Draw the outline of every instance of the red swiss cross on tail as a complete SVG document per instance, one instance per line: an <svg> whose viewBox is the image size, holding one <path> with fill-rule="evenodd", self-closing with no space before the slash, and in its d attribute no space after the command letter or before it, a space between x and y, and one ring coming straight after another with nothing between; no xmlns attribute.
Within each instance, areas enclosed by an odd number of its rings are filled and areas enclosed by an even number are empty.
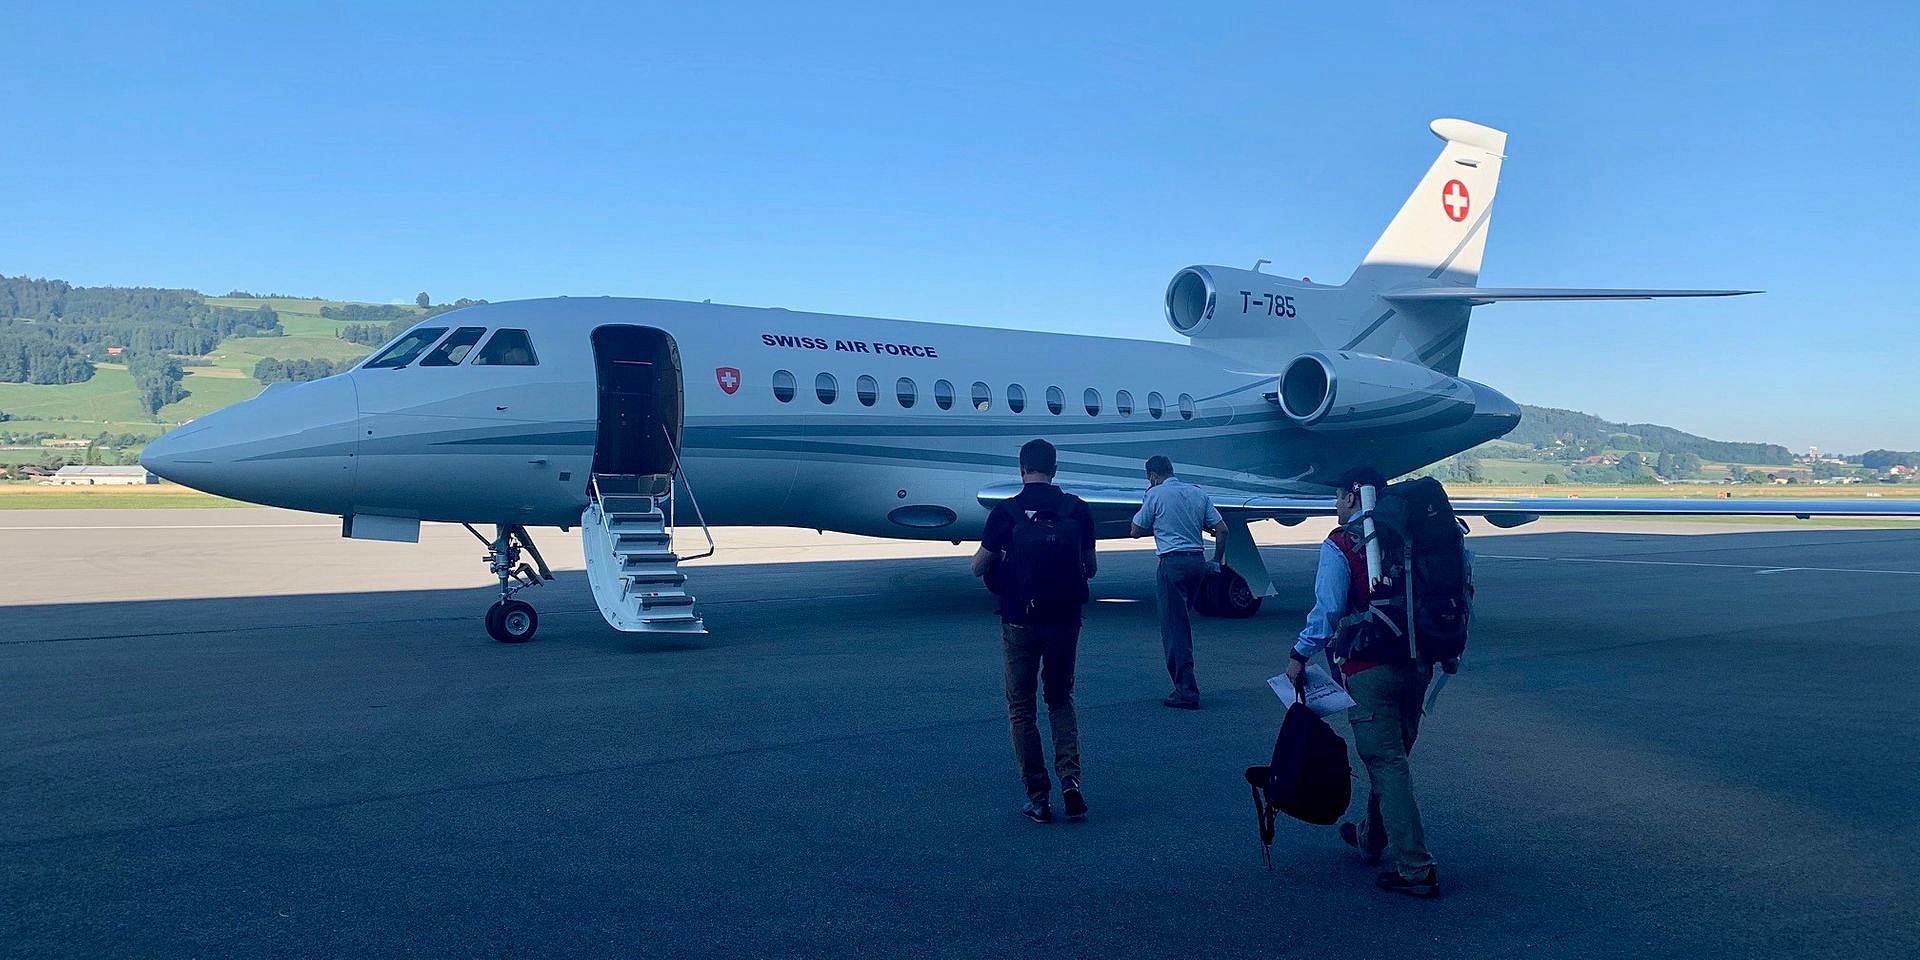
<svg viewBox="0 0 1920 960"><path fill-rule="evenodd" d="M1462 181L1454 179L1447 182L1442 191L1441 202L1446 215L1454 222L1461 222L1467 217L1470 207L1469 191Z"/></svg>
<svg viewBox="0 0 1920 960"><path fill-rule="evenodd" d="M729 367L720 367L715 370L717 383L724 393L732 395L737 391L740 385L740 373L737 368Z"/></svg>

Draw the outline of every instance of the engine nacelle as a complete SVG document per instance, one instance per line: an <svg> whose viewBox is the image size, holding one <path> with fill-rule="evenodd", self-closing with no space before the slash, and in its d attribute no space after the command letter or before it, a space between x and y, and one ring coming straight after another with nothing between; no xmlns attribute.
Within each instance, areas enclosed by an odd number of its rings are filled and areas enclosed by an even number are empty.
<svg viewBox="0 0 1920 960"><path fill-rule="evenodd" d="M1176 332L1195 339L1271 336L1276 326L1300 316L1306 298L1326 296L1333 288L1252 271L1219 266L1190 266L1178 272L1169 284L1165 299L1167 321Z"/></svg>
<svg viewBox="0 0 1920 960"><path fill-rule="evenodd" d="M1285 415L1301 426L1315 431L1363 433L1429 430L1463 423L1475 414L1475 391L1469 383L1410 362L1369 354L1328 351L1304 353L1289 363L1280 377L1276 398Z"/></svg>

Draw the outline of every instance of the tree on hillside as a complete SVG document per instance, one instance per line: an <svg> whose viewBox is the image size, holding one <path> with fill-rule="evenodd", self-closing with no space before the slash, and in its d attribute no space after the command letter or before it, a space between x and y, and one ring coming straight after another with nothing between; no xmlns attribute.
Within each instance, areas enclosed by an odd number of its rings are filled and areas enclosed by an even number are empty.
<svg viewBox="0 0 1920 960"><path fill-rule="evenodd" d="M333 362L325 359L293 359L284 361L269 357L258 361L253 371L254 378L265 384L284 381L303 382L320 379L332 375L337 371Z"/></svg>
<svg viewBox="0 0 1920 960"><path fill-rule="evenodd" d="M179 360L162 353L144 352L132 355L128 363L128 371L134 380L143 409L150 414L156 414L162 407L185 398L189 393L180 385L185 373Z"/></svg>
<svg viewBox="0 0 1920 960"><path fill-rule="evenodd" d="M420 308L425 309L431 307L431 299L428 293L424 292L419 292L415 298L415 302Z"/></svg>

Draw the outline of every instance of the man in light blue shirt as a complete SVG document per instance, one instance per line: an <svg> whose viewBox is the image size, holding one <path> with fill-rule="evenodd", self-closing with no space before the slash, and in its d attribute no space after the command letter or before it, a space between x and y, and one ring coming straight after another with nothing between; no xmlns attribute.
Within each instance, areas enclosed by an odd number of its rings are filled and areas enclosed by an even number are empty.
<svg viewBox="0 0 1920 960"><path fill-rule="evenodd" d="M1156 600L1167 666L1174 690L1162 701L1164 706L1183 709L1199 709L1199 694L1194 673L1190 607L1208 572L1202 531L1221 533L1225 522L1206 492L1175 477L1169 458L1155 455L1146 462L1145 469L1149 484L1140 509L1132 519L1131 536L1138 538L1150 533L1155 537L1159 566L1156 582Z"/></svg>

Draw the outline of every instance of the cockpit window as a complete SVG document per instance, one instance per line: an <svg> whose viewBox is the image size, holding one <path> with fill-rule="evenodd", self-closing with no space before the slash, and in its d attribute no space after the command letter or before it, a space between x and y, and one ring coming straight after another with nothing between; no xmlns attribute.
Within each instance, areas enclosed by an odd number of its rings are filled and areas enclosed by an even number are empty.
<svg viewBox="0 0 1920 960"><path fill-rule="evenodd" d="M486 331L484 327L462 327L457 329L419 361L422 366L446 366L459 364L479 341Z"/></svg>
<svg viewBox="0 0 1920 960"><path fill-rule="evenodd" d="M532 366L538 363L528 332L522 329L503 328L496 332L480 350L471 362L475 365L511 365Z"/></svg>
<svg viewBox="0 0 1920 960"><path fill-rule="evenodd" d="M443 327L424 327L408 331L386 349L363 365L363 369L400 368L409 364L423 351L448 330Z"/></svg>

